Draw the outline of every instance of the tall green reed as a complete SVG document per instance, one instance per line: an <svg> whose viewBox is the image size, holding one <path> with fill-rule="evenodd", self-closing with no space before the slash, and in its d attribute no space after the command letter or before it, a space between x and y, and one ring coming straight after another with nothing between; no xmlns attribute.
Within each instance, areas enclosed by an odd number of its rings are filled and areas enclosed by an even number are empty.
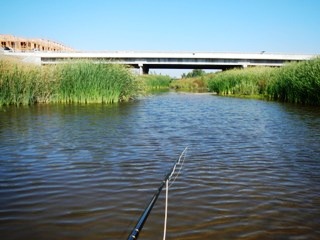
<svg viewBox="0 0 320 240"><path fill-rule="evenodd" d="M207 90L208 86L207 79L209 78L204 75L204 76L199 77L185 78L174 80L170 83L170 88L176 89L179 90Z"/></svg>
<svg viewBox="0 0 320 240"><path fill-rule="evenodd" d="M271 79L268 86L267 91L268 97L273 100L276 100L285 102L298 103L312 105L320 105L320 58L316 58L309 61L298 62L289 64L284 67L280 68L276 70L275 78Z"/></svg>
<svg viewBox="0 0 320 240"><path fill-rule="evenodd" d="M122 65L112 64L95 63L87 61L73 62L68 63L58 66L38 66L27 64L20 62L15 59L0 58L0 106L7 105L25 105L39 103L55 102L76 103L88 103L92 102L99 103L113 103L121 101L126 101L133 97L136 93L136 89L135 78L128 68Z"/></svg>
<svg viewBox="0 0 320 240"><path fill-rule="evenodd" d="M134 96L135 90L134 78L129 69L121 65L115 64L98 64L87 61L82 61L75 63L68 63L58 67L59 78L59 84L56 96L55 101L62 102L89 103L94 102L109 103L113 103L127 100Z"/></svg>
<svg viewBox="0 0 320 240"><path fill-rule="evenodd" d="M42 72L40 67L29 64L23 64L16 61L10 58L6 58L2 57L0 60L0 106L5 105L25 105L32 104L38 101L36 93L39 91L39 86L38 82L41 82L41 76Z"/></svg>
<svg viewBox="0 0 320 240"><path fill-rule="evenodd" d="M247 96L257 95L262 96L267 99L286 102L297 103L312 105L320 105L320 58L316 58L311 60L299 62L291 63L279 68L261 67L252 67L244 69L235 69L215 74L209 79L208 84L209 91L215 92L221 95L249 95Z"/></svg>
<svg viewBox="0 0 320 240"><path fill-rule="evenodd" d="M221 72L211 75L212 76L208 81L208 85L209 91L215 92L221 95L253 95L264 94L266 88L267 80L271 77L272 73L272 69L264 67L257 67L253 68L239 69L234 69L223 72Z"/></svg>
<svg viewBox="0 0 320 240"><path fill-rule="evenodd" d="M151 90L169 89L170 85L170 84L172 81L171 77L170 77L166 75L140 75L142 76L138 76L139 85L141 89L146 91Z"/></svg>

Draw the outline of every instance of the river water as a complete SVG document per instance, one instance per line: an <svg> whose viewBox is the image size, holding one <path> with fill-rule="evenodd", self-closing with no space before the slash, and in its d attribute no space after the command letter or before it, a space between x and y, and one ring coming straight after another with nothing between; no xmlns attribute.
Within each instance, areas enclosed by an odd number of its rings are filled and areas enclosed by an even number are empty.
<svg viewBox="0 0 320 240"><path fill-rule="evenodd" d="M38 105L26 107L0 109L0 239L126 239L167 172L183 150L188 145L187 155L179 176L169 190L168 222L167 239L320 239L320 108L253 100L220 97L208 94L176 93L170 92L145 97L133 102L113 105ZM164 194L163 190L145 225L139 239L162 239L164 212Z"/></svg>

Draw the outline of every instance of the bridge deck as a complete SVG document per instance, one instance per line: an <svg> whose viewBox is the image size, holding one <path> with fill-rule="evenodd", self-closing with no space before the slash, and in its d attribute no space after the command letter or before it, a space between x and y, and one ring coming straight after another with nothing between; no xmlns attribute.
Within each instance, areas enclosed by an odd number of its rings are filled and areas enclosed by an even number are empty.
<svg viewBox="0 0 320 240"><path fill-rule="evenodd" d="M316 57L316 55L298 54L283 54L267 53L263 52L259 53L225 53L203 52L145 52L123 51L115 51L113 52L41 52L6 52L5 54L19 57L26 61L28 61L43 65L48 64L57 64L69 60L90 59L98 62L119 63L133 66L133 67L142 69L140 70L147 73L149 69L171 68L174 69L225 69L237 67L258 66L280 66L287 62L307 60Z"/></svg>

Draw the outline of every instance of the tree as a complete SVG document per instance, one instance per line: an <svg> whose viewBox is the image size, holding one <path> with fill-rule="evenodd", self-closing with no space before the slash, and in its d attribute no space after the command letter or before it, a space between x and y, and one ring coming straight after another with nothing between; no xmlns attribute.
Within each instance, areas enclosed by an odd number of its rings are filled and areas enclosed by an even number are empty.
<svg viewBox="0 0 320 240"><path fill-rule="evenodd" d="M184 78L190 78L203 76L205 73L205 71L201 69L193 69L192 72L186 73L188 74L183 73L181 77Z"/></svg>

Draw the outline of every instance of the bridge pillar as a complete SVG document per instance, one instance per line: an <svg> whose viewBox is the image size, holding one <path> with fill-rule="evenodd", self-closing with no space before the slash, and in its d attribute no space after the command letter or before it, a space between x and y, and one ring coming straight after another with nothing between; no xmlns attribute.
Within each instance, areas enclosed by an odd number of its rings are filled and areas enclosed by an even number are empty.
<svg viewBox="0 0 320 240"><path fill-rule="evenodd" d="M139 70L139 75L143 75L143 64L141 63L138 64Z"/></svg>
<svg viewBox="0 0 320 240"><path fill-rule="evenodd" d="M148 74L149 72L149 68L145 66L141 63L138 64L139 70L139 75Z"/></svg>

